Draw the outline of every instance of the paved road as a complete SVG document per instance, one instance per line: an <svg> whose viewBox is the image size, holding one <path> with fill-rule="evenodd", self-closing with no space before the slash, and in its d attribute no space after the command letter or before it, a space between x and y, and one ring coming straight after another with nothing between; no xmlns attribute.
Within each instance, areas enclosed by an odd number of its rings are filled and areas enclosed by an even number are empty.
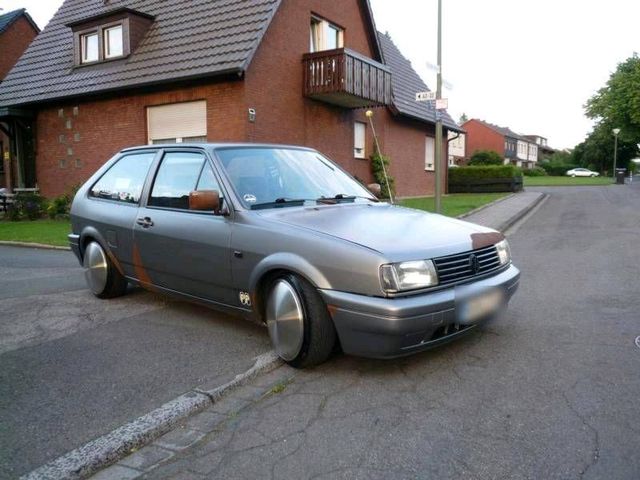
<svg viewBox="0 0 640 480"><path fill-rule="evenodd" d="M514 258L523 271L522 285L507 314L470 337L442 348L401 360L379 361L339 357L319 368L296 374L291 383L234 414L192 447L177 453L166 450L168 439L146 450L147 454L172 458L145 476L152 479L177 478L449 478L640 479L640 350L633 342L640 333L638 282L640 223L640 186L547 188L550 197L535 214L510 237ZM130 467L143 465L131 456ZM121 473L136 474L117 465ZM211 412L225 413L213 406Z"/></svg>
<svg viewBox="0 0 640 480"><path fill-rule="evenodd" d="M140 290L133 290L122 298L106 301L95 299L85 288L81 270L71 252L36 250L0 246L0 478L14 478L35 468L48 461L157 407L194 387L215 384L244 371L252 364L254 357L270 349L265 328L195 306L171 301Z"/></svg>

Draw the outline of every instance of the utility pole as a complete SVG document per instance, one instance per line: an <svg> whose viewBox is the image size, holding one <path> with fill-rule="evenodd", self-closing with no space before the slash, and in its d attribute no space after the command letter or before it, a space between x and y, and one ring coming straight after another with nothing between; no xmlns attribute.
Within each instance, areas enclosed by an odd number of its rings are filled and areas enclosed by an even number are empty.
<svg viewBox="0 0 640 480"><path fill-rule="evenodd" d="M435 158L434 166L435 168L435 213L441 213L442 177L442 154L443 132L441 116L440 112L437 107L438 100L442 99L442 48L441 44L442 12L442 0L438 0L438 15L437 38L437 70L436 107L435 111L436 119Z"/></svg>

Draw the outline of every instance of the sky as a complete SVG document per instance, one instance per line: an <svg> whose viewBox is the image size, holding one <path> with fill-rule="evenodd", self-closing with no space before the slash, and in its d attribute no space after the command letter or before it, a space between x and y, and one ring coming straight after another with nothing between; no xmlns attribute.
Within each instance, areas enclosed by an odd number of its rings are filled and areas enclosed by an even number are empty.
<svg viewBox="0 0 640 480"><path fill-rule="evenodd" d="M640 18L640 0L443 0L442 64L443 78L452 87L443 91L449 101L449 113L457 120L463 112L470 118L478 118L503 126L507 126L520 134L537 134L549 139L549 144L556 148L570 148L581 142L592 128L592 121L584 116L584 104L607 80L618 64L640 49L638 22ZM437 0L370 0L378 29L389 34L430 88L435 90L435 68L427 66L437 64ZM0 0L0 6L5 12L25 7L39 26L43 28L61 4L62 0Z"/></svg>

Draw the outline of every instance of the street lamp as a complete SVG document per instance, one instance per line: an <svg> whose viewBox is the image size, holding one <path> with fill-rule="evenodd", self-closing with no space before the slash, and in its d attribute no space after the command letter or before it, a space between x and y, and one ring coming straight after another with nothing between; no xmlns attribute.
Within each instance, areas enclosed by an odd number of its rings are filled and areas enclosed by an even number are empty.
<svg viewBox="0 0 640 480"><path fill-rule="evenodd" d="M614 154L613 175L614 180L616 176L617 155L617 152L618 136L621 130L620 128L614 128L612 131L614 135L615 141Z"/></svg>

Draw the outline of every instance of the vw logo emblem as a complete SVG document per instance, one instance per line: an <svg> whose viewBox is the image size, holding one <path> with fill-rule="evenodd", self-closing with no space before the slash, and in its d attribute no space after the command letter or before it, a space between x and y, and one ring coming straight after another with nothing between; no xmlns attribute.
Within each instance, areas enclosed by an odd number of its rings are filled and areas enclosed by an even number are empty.
<svg viewBox="0 0 640 480"><path fill-rule="evenodd" d="M472 253L469 257L469 266L473 274L477 274L480 268L478 259L476 255Z"/></svg>

